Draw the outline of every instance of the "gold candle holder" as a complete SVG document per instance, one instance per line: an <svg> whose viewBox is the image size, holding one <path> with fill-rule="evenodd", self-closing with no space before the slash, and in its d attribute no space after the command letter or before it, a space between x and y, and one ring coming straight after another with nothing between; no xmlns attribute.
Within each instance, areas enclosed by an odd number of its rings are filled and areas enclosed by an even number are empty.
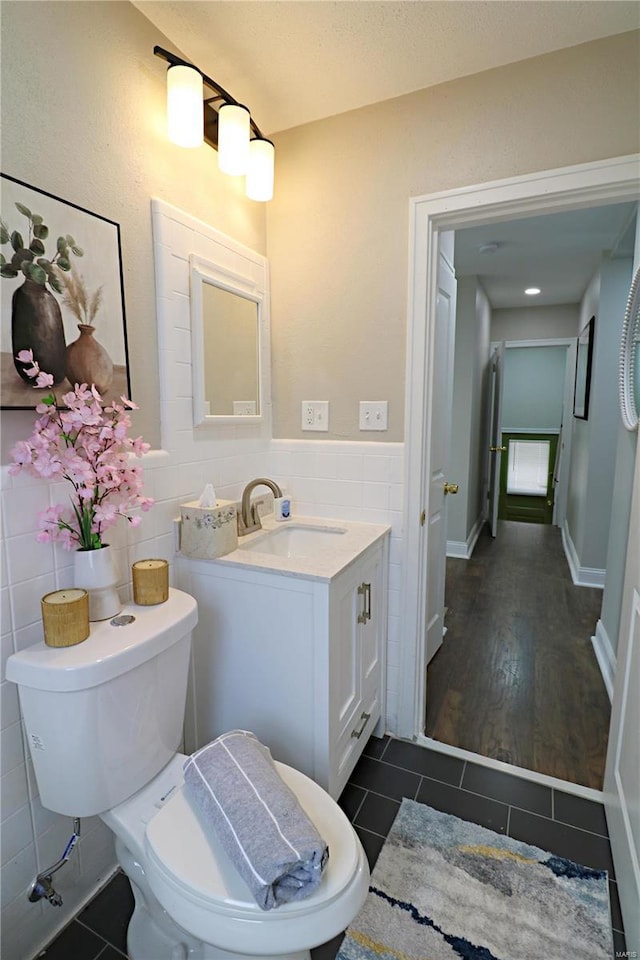
<svg viewBox="0 0 640 960"><path fill-rule="evenodd" d="M139 605L154 605L167 601L169 592L169 565L167 560L161 559L144 559L135 562L132 566L133 594L135 603Z"/></svg>
<svg viewBox="0 0 640 960"><path fill-rule="evenodd" d="M54 647L67 647L86 640L90 632L88 592L84 589L78 588L69 588L49 593L42 597L41 604L45 644Z"/></svg>

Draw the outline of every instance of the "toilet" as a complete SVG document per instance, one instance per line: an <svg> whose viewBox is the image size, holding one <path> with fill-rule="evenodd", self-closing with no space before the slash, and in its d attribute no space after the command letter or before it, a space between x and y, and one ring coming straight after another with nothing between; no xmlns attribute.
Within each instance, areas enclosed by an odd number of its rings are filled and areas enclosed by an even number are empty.
<svg viewBox="0 0 640 960"><path fill-rule="evenodd" d="M310 949L331 939L346 928L364 903L369 883L369 869L360 841L342 810L322 788L301 772L276 761L276 766L329 846L330 856L321 883L310 897L265 912L261 910L214 835L203 828L185 793L182 769L186 756L178 752L182 736L192 631L197 621L196 601L186 593L172 589L167 602L154 606L129 605L113 620L94 623L88 640L67 648L51 648L41 642L8 657L6 678L17 684L42 805L69 818L99 815L115 834L117 858L131 883L136 903L126 936L129 960L248 960L266 956L279 960L308 960Z"/></svg>

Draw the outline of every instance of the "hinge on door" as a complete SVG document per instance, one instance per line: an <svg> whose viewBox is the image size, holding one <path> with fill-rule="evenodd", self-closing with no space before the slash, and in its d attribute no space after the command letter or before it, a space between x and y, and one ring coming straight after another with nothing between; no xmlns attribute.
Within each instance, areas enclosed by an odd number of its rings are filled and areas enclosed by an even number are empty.
<svg viewBox="0 0 640 960"><path fill-rule="evenodd" d="M420 526L424 526L426 519L426 511L424 510L423 509L420 515Z"/></svg>

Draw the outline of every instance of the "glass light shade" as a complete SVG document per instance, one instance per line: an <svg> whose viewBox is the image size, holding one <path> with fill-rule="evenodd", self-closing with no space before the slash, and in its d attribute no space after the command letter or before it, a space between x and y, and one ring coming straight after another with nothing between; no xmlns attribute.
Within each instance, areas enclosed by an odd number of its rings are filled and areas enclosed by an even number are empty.
<svg viewBox="0 0 640 960"><path fill-rule="evenodd" d="M246 194L250 199L258 201L268 201L273 198L274 184L274 156L275 152L273 143L267 139L257 138L250 141L250 157L246 180Z"/></svg>
<svg viewBox="0 0 640 960"><path fill-rule="evenodd" d="M218 115L218 163L220 170L229 175L243 175L247 172L249 161L250 115L249 110L241 105L231 104L224 104L220 109Z"/></svg>
<svg viewBox="0 0 640 960"><path fill-rule="evenodd" d="M167 74L167 111L168 137L174 143L183 147L197 147L202 145L204 124L203 113L203 86L202 77L199 71L189 66L176 65L169 68Z"/></svg>

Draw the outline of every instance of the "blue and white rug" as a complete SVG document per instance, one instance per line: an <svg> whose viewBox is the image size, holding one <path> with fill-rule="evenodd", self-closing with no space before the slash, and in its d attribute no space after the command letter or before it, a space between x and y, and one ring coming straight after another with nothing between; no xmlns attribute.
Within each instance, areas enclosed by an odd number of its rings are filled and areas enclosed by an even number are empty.
<svg viewBox="0 0 640 960"><path fill-rule="evenodd" d="M613 951L607 873L588 868L405 798L373 871L367 901L347 932L336 960L541 960L558 960L573 957L583 960L610 960Z"/></svg>

